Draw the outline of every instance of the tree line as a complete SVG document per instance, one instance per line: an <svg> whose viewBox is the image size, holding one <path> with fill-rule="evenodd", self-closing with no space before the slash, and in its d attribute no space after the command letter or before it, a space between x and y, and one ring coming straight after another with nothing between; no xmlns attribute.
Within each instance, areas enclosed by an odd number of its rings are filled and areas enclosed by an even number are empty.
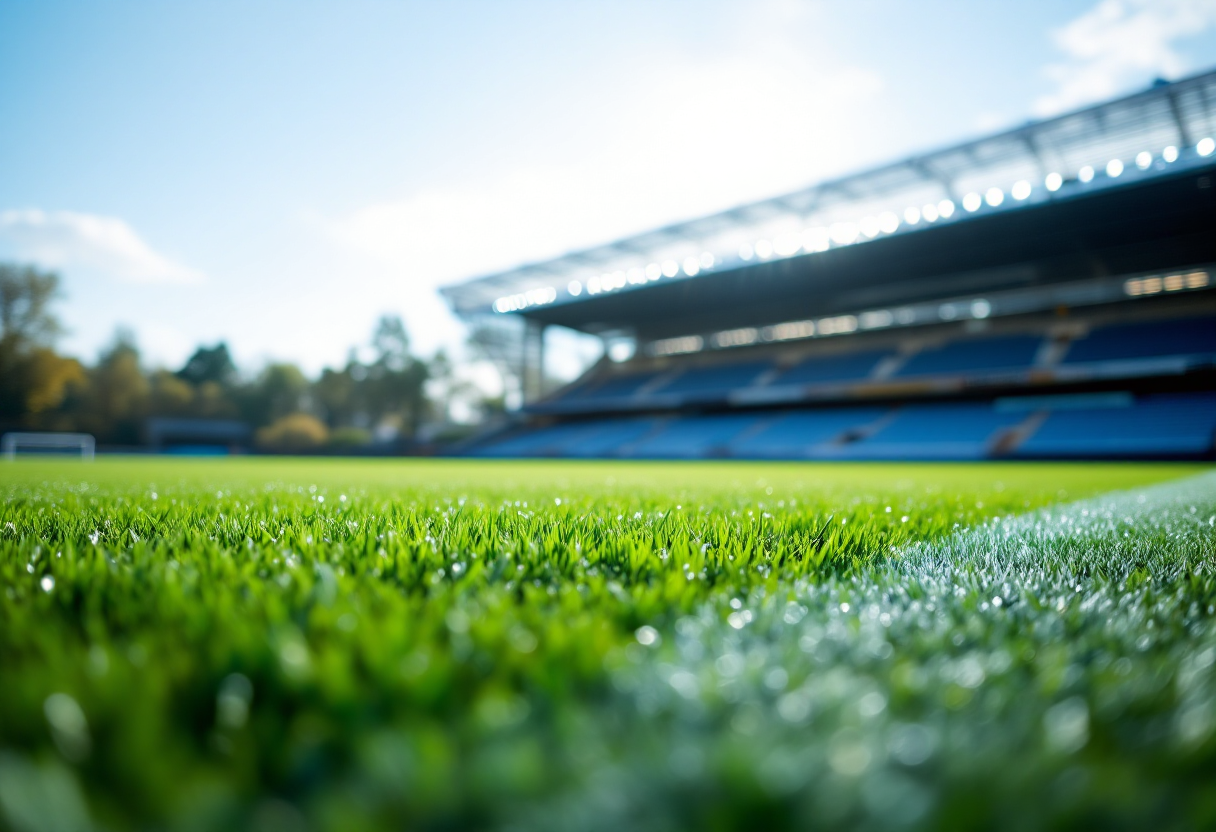
<svg viewBox="0 0 1216 832"><path fill-rule="evenodd" d="M31 266L0 264L0 430L80 431L92 434L101 445L137 446L145 443L149 418L237 419L252 428L255 444L265 450L298 451L328 447L349 448L389 441L408 444L418 439L424 425L445 423L452 396L470 396L470 388L455 381L450 363L441 351L428 360L412 355L408 335L400 316L381 316L370 340L371 360L361 360L353 348L344 367L325 369L313 379L292 363L270 363L253 376L240 373L225 343L199 347L179 369L146 367L132 333L121 328L91 366L56 351L55 344L63 330L51 307L61 292L58 275ZM482 410L497 410L499 402L483 400L476 402Z"/></svg>

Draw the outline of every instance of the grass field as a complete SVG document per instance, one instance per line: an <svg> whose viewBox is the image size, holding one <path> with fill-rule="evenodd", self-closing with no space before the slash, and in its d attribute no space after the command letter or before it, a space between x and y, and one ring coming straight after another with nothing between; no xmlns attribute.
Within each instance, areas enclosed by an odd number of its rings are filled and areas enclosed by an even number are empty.
<svg viewBox="0 0 1216 832"><path fill-rule="evenodd" d="M1216 829L1216 473L1181 465L859 465L253 460L21 462L0 466L0 819L17 832L70 829L801 829L826 826L876 829Z"/></svg>

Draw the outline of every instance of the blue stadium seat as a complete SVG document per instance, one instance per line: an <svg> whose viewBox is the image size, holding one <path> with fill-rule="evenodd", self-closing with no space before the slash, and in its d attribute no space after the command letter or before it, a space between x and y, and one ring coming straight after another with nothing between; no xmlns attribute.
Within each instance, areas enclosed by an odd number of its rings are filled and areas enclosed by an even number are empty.
<svg viewBox="0 0 1216 832"><path fill-rule="evenodd" d="M843 447L835 457L858 459L979 459L988 456L989 444L998 432L1016 425L1026 418L1026 413L999 412L989 402L979 403L955 403L908 405L900 408L893 420L865 439Z"/></svg>
<svg viewBox="0 0 1216 832"><path fill-rule="evenodd" d="M637 419L606 419L537 428L521 435L508 437L477 449L476 454L480 456L503 457L523 457L554 456L586 458L615 456L621 448L641 438L654 429L658 423L654 418Z"/></svg>
<svg viewBox="0 0 1216 832"><path fill-rule="evenodd" d="M655 429L658 420L651 418L637 419L607 420L595 422L585 431L563 442L563 456L585 458L611 457L619 455L622 448L636 441Z"/></svg>
<svg viewBox="0 0 1216 832"><path fill-rule="evenodd" d="M1138 400L1130 407L1111 409L1080 409L1052 412L1038 430L1017 448L1017 455L1031 457L1082 457L1198 455L1212 450L1216 430L1216 393L1180 393L1148 396Z"/></svg>
<svg viewBox="0 0 1216 832"><path fill-rule="evenodd" d="M563 398L574 401L626 398L633 395L643 386L657 378L659 372L642 372L619 376L611 376L601 381L589 384L572 391Z"/></svg>
<svg viewBox="0 0 1216 832"><path fill-rule="evenodd" d="M791 411L779 416L755 431L738 438L730 444L733 456L755 458L806 458L814 455L814 448L835 439L850 430L855 430L880 418L886 411L881 408L841 408L835 409Z"/></svg>
<svg viewBox="0 0 1216 832"><path fill-rule="evenodd" d="M1026 368L1031 365L1042 340L1039 336L1019 335L1013 336L968 339L953 341L932 349L927 349L912 356L895 375L904 377L943 374L971 373Z"/></svg>
<svg viewBox="0 0 1216 832"><path fill-rule="evenodd" d="M1216 318L1206 316L1172 320L1114 325L1095 329L1087 337L1072 344L1063 360L1065 364L1216 353Z"/></svg>
<svg viewBox="0 0 1216 832"><path fill-rule="evenodd" d="M560 455L566 443L575 439L581 434L590 430L586 423L576 423L534 429L497 440L491 440L489 444L476 449L476 454L480 456L503 457L519 457Z"/></svg>
<svg viewBox="0 0 1216 832"><path fill-rule="evenodd" d="M656 395L680 394L687 398L707 398L749 385L759 376L773 366L768 361L743 363L690 368L656 391Z"/></svg>
<svg viewBox="0 0 1216 832"><path fill-rule="evenodd" d="M671 420L653 435L648 436L627 449L627 456L642 458L700 458L723 455L730 440L763 420L765 414L738 414L683 417Z"/></svg>
<svg viewBox="0 0 1216 832"><path fill-rule="evenodd" d="M780 375L772 382L772 386L784 385L834 383L863 380L868 377L878 362L889 353L885 351L866 351L856 353L811 357L791 367Z"/></svg>

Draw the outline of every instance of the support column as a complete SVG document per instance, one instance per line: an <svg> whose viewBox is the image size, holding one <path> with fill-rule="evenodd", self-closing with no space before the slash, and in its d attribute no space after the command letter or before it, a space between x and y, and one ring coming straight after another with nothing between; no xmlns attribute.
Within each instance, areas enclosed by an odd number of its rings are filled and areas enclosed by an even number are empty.
<svg viewBox="0 0 1216 832"><path fill-rule="evenodd" d="M521 370L520 376L522 397L525 404L532 403L544 395L545 376L544 371L544 342L545 324L525 319L525 326L522 341Z"/></svg>

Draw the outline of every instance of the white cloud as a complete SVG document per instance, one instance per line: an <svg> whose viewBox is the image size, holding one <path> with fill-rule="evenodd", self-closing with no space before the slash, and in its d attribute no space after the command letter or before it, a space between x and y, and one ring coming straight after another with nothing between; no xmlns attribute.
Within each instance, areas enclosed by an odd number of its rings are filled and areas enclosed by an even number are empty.
<svg viewBox="0 0 1216 832"><path fill-rule="evenodd" d="M327 236L343 249L366 256L418 290L539 259L799 187L887 153L872 101L883 91L883 78L868 68L843 65L824 50L809 49L796 31L757 26L741 48L694 56L673 56L618 81L609 95L596 99L595 128L584 140L576 159L518 168L494 181L481 181L389 199L323 223Z"/></svg>
<svg viewBox="0 0 1216 832"><path fill-rule="evenodd" d="M1092 9L1052 33L1052 39L1066 60L1046 67L1045 73L1055 84L1055 90L1035 101L1033 109L1038 116L1047 116L1116 95L1132 84L1145 82L1154 77L1176 77L1189 69L1173 44L1179 39L1202 32L1216 21L1216 0L1101 0Z"/></svg>
<svg viewBox="0 0 1216 832"><path fill-rule="evenodd" d="M133 283L195 283L204 279L201 273L171 260L152 249L126 222L118 218L65 211L50 212L34 209L0 211L0 236L12 242L18 256L33 260L48 268L82 267L96 270L121 281Z"/></svg>

